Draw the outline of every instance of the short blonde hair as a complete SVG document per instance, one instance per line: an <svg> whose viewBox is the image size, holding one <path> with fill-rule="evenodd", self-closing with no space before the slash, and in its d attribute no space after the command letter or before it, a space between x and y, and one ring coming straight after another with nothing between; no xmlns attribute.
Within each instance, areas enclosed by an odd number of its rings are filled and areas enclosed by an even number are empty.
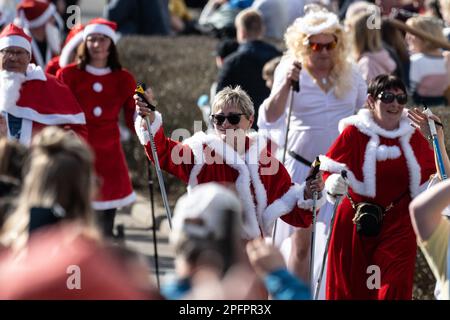
<svg viewBox="0 0 450 320"><path fill-rule="evenodd" d="M411 27L415 29L421 30L438 39L444 42L448 41L443 34L443 25L442 21L438 19L433 17L420 16L416 16L407 20L406 24ZM425 50L432 50L440 48L439 44L423 39L421 39L423 46Z"/></svg>
<svg viewBox="0 0 450 320"><path fill-rule="evenodd" d="M228 86L223 89L215 95L212 106L211 111L214 114L219 110L226 106L233 105L239 108L240 111L248 118L254 115L254 107L253 103L248 95L239 85L234 88Z"/></svg>

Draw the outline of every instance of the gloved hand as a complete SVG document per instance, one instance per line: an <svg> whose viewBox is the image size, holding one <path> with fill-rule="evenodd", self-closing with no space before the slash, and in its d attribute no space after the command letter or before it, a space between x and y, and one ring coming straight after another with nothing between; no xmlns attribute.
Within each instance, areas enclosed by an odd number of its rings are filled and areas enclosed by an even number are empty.
<svg viewBox="0 0 450 320"><path fill-rule="evenodd" d="M325 189L329 195L334 196L332 197L341 196L347 193L348 189L348 184L346 180L339 174L331 174L325 182Z"/></svg>

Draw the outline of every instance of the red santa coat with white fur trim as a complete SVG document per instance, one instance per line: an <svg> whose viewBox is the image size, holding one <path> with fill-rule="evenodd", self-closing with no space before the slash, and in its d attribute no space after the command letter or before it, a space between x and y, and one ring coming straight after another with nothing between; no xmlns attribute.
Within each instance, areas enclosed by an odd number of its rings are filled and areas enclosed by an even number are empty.
<svg viewBox="0 0 450 320"><path fill-rule="evenodd" d="M161 168L179 178L188 184L188 190L196 185L213 181L227 185L234 185L237 195L241 199L244 210L243 238L250 239L271 234L273 224L276 218L281 217L285 222L298 227L307 227L311 224L312 216L310 209L312 205L312 200L303 200L304 185L293 184L286 170L268 151L266 137L255 135L246 140L246 154L241 156L216 135L199 132L181 143L165 137L162 126L162 119L160 114L156 112L156 119L152 125L151 131L153 132ZM152 156L147 132L140 127L141 119L138 115L136 122L136 131L141 142L145 147L148 156L152 161ZM321 200L318 207L325 201Z"/></svg>
<svg viewBox="0 0 450 320"><path fill-rule="evenodd" d="M344 119L340 123L341 133L326 155L321 157L321 169L326 171L323 178L327 179L331 173L340 173L344 168L347 172L349 184L349 193L356 203L363 201L379 204L385 208L405 192L408 192L384 217L381 233L376 237L359 236L353 223L354 211L347 197L343 199L337 210L329 249L326 299L411 299L416 251L416 238L410 222L408 206L412 198L425 188L429 178L435 171L433 151L419 131L413 128L404 113L398 129L390 131L381 128L374 122L369 110L363 108L357 115ZM367 288L368 268L371 264L380 267L381 285L380 290L371 290Z"/></svg>
<svg viewBox="0 0 450 320"><path fill-rule="evenodd" d="M108 68L100 69L87 66L85 71L78 68L74 63L58 71L57 76L69 86L86 114L88 133L88 141L95 153L95 167L97 175L101 178L101 187L98 196L93 204L95 210L104 210L116 208L128 205L135 201L136 196L132 189L126 162L120 139L119 120L119 112L123 109L127 126L134 131L133 119L135 111L133 96L136 83L132 75L124 69L112 71Z"/></svg>
<svg viewBox="0 0 450 320"><path fill-rule="evenodd" d="M12 72L2 71L0 75L0 107L6 117L12 115L21 119L20 137L19 141L26 145L30 144L33 136L40 131L44 127L53 125L73 130L80 136L87 140L87 133L85 116L83 111L68 87L51 75L46 75L41 68L33 64L29 64L26 75ZM8 135L10 138L10 132L8 129Z"/></svg>

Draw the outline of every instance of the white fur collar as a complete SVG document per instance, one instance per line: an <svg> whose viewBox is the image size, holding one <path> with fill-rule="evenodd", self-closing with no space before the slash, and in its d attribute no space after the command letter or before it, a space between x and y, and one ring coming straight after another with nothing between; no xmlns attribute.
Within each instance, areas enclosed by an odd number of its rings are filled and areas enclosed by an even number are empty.
<svg viewBox="0 0 450 320"><path fill-rule="evenodd" d="M86 67L85 71L89 73L98 76L102 76L111 73L111 69L109 67L105 68L98 68L90 65L86 65Z"/></svg>
<svg viewBox="0 0 450 320"><path fill-rule="evenodd" d="M401 118L399 128L395 130L386 130L380 127L373 119L371 111L366 108L360 110L357 114L343 119L339 123L339 131L342 132L347 126L352 125L358 128L359 131L369 136L376 135L391 139L398 138L407 134L414 132L415 129L410 125L410 122L407 117L407 112L408 111L404 110Z"/></svg>
<svg viewBox="0 0 450 320"><path fill-rule="evenodd" d="M41 67L30 63L28 66L26 73L26 81L35 80L37 80L46 81L47 79L44 72Z"/></svg>

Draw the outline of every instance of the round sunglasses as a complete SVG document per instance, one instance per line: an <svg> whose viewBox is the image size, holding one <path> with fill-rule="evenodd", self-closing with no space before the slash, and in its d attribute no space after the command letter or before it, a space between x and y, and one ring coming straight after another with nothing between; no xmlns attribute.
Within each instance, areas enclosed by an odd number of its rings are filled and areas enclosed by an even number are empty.
<svg viewBox="0 0 450 320"><path fill-rule="evenodd" d="M227 115L221 114L213 114L212 113L211 118L214 123L215 124L221 126L224 122L226 118L231 125L236 125L240 122L242 114L243 115L245 114L241 113L231 113Z"/></svg>
<svg viewBox="0 0 450 320"><path fill-rule="evenodd" d="M384 103L391 103L396 99L399 105L405 105L407 102L408 98L406 94L399 94L395 95L394 93L388 92L382 92L378 95L378 99Z"/></svg>
<svg viewBox="0 0 450 320"><path fill-rule="evenodd" d="M325 43L321 43L313 42L309 40L307 42L308 47L314 52L321 52L324 48L328 51L330 51L336 48L337 44L337 39L336 39L331 42Z"/></svg>

